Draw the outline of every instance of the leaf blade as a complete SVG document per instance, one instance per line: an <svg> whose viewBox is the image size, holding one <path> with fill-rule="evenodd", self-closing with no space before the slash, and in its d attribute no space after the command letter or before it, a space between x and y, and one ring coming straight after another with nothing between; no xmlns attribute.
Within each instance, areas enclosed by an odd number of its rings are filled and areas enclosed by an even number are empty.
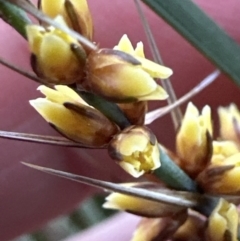
<svg viewBox="0 0 240 241"><path fill-rule="evenodd" d="M202 53L220 69L230 77L236 84L240 85L240 69L238 64L240 57L240 46L230 37L210 18L195 4L190 0L177 1L173 0L164 1L160 0L141 0L146 4L158 15L171 25L177 31L196 48Z"/></svg>

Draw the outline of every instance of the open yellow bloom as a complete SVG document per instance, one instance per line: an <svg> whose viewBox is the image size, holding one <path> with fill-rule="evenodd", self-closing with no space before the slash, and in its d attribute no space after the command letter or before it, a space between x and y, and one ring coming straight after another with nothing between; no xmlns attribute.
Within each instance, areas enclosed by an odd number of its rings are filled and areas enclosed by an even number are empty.
<svg viewBox="0 0 240 241"><path fill-rule="evenodd" d="M166 67L157 64L144 58L143 51L139 48L133 52L124 50L121 46L123 45L120 40L119 49L101 49L90 54L88 58L87 69L88 77L87 84L90 89L95 93L102 96L107 99L117 102L129 102L151 100L162 100L167 98L168 96L164 89L155 82L154 78L167 78L172 74L172 70Z"/></svg>
<svg viewBox="0 0 240 241"><path fill-rule="evenodd" d="M56 91L45 86L41 86L38 88L47 98L39 98L35 100L31 100L30 103L39 113L39 114L57 130L61 133L68 138L72 140L83 144L87 146L95 147L99 147L104 146L111 140L112 136L118 132L117 126L108 120L102 113L95 109L90 106L81 99L78 94L68 87L59 85L55 87Z"/></svg>
<svg viewBox="0 0 240 241"><path fill-rule="evenodd" d="M213 141L213 152L211 160L211 163L217 163L224 162L226 158L238 153L239 153L240 150L236 143L232 141Z"/></svg>
<svg viewBox="0 0 240 241"><path fill-rule="evenodd" d="M217 206L212 213L209 218L207 230L207 237L209 241L224 241L226 240L237 241L238 223L238 213L237 209L235 205L229 203L223 199L220 199L220 200Z"/></svg>
<svg viewBox="0 0 240 241"><path fill-rule="evenodd" d="M50 27L46 29L40 26L36 25L28 25L26 29L27 31L27 35L32 55L32 66L37 75L46 79L49 83L60 84L71 84L81 79L83 73L84 61L80 61L74 53L71 48L72 47L81 49L84 58L84 51L78 41L60 30ZM59 17L55 20L61 24L65 24L63 19Z"/></svg>
<svg viewBox="0 0 240 241"><path fill-rule="evenodd" d="M155 135L151 131L151 130L144 126L132 126L127 128L120 133L114 136L110 143L108 148L109 154L123 169L134 177L138 177L153 170L157 169L160 165L160 154L157 141Z"/></svg>
<svg viewBox="0 0 240 241"><path fill-rule="evenodd" d="M40 5L41 10L46 14L51 17L54 18L58 16L59 15L63 16L65 20L69 27L80 33L84 36L91 40L92 40L93 32L93 26L91 14L89 10L88 5L86 0L56 0L52 1L46 0L41 0Z"/></svg>
<svg viewBox="0 0 240 241"><path fill-rule="evenodd" d="M198 183L204 191L211 193L222 194L236 194L240 192L240 152L238 152L234 154L227 157L223 160L218 155L217 157L213 156L213 158L214 162L210 162L212 163L202 172L201 172L197 178Z"/></svg>
<svg viewBox="0 0 240 241"><path fill-rule="evenodd" d="M236 105L232 103L229 107L219 107L218 109L218 113L220 121L220 137L225 140L230 140L234 141L239 144L240 144L240 113Z"/></svg>

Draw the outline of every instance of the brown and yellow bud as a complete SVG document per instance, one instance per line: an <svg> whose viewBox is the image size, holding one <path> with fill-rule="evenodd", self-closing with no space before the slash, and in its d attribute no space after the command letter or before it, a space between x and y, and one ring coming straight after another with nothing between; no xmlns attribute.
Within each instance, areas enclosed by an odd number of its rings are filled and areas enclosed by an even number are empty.
<svg viewBox="0 0 240 241"><path fill-rule="evenodd" d="M180 159L180 165L189 175L193 177L203 170L208 163L211 157L212 151L212 142L211 138L212 134L211 111L209 106L205 106L200 115L197 108L190 102L187 107L187 109L184 117L179 131L177 135L176 145L177 153Z"/></svg>
<svg viewBox="0 0 240 241"><path fill-rule="evenodd" d="M219 107L218 109L218 113L220 121L220 137L225 140L230 140L234 141L239 144L240 144L240 113L236 105L232 103L229 107Z"/></svg>
<svg viewBox="0 0 240 241"><path fill-rule="evenodd" d="M135 177L139 177L145 173L148 173L160 167L160 154L157 140L155 136L150 129L144 126L132 126L125 129L120 133L114 136L114 137L109 144L108 151L110 156L127 172L131 175Z"/></svg>
<svg viewBox="0 0 240 241"><path fill-rule="evenodd" d="M239 194L240 190L240 184L239 186L240 178L240 152L237 153L223 159L220 155L216 156L213 157L213 162L202 172L201 172L197 178L198 183L205 192L217 194Z"/></svg>
<svg viewBox="0 0 240 241"><path fill-rule="evenodd" d="M238 212L236 206L233 204L229 203L223 199L220 199L220 200L217 206L213 211L209 218L206 232L208 240L211 241L227 241L225 240L237 241L238 223Z"/></svg>
<svg viewBox="0 0 240 241"><path fill-rule="evenodd" d="M30 103L46 121L50 123L55 129L68 138L76 142L81 143L87 146L92 147L100 147L105 146L118 131L117 126L108 120L102 113L90 106L81 99L78 94L68 87L59 85L55 86L55 90L49 88L45 86L41 86L38 88L47 98L39 98L35 100L31 100Z"/></svg>
<svg viewBox="0 0 240 241"><path fill-rule="evenodd" d="M165 100L168 96L164 89L155 82L154 78L167 78L172 74L172 70L168 68L155 63L142 57L139 57L135 54L133 55L120 50L105 49L101 49L91 53L88 58L87 70L88 76L87 85L91 91L107 99L118 103L125 102L143 101L152 100Z"/></svg>
<svg viewBox="0 0 240 241"><path fill-rule="evenodd" d="M60 30L50 27L46 29L40 26L36 25L28 25L26 28L29 44L32 55L32 66L37 75L41 77L46 79L49 83L58 84L71 84L81 79L83 75L83 69L85 64L86 56L84 51L78 41ZM64 21L61 17L57 17L56 21L64 25ZM81 54L81 60L79 59L79 55L77 55L73 49L78 49Z"/></svg>
<svg viewBox="0 0 240 241"><path fill-rule="evenodd" d="M118 104L124 114L132 125L143 125L145 120L145 115L147 111L148 107L148 105L147 101L137 101L139 102L126 103L122 103Z"/></svg>
<svg viewBox="0 0 240 241"><path fill-rule="evenodd" d="M171 216L179 212L185 208L175 205L174 205L147 200L137 197L130 196L114 192L110 194L110 195L106 197L106 201L103 205L104 208L111 209L119 210L129 212L140 216L149 217L162 217ZM137 183L129 183L125 184L122 184L123 186L141 188L141 184Z"/></svg>
<svg viewBox="0 0 240 241"><path fill-rule="evenodd" d="M68 26L81 34L90 40L92 40L93 34L93 26L91 14L89 10L88 5L86 0L56 0L52 1L46 0L41 0L40 3L40 7L43 12L52 18L54 18L58 16L59 15L63 16L64 19Z"/></svg>

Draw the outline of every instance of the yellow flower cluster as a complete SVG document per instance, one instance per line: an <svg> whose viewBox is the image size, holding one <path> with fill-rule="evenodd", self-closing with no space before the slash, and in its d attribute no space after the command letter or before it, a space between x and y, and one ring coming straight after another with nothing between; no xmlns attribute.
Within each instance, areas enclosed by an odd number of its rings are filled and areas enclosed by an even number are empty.
<svg viewBox="0 0 240 241"><path fill-rule="evenodd" d="M87 147L108 149L109 156L129 174L136 178L148 174L161 167L161 159L159 145L156 137L149 128L143 125L147 107L147 101L156 100L165 100L168 96L164 89L156 82L155 78L166 79L172 74L172 70L146 59L141 41L134 49L126 34L113 49L99 48L92 50L79 42L74 38L60 30L50 26L28 25L27 33L31 54L31 62L33 70L46 83L53 88L41 85L38 89L47 97L29 101L30 103L50 125L67 138L75 142L81 143ZM173 159L192 181L197 183L198 188L209 195L240 194L240 114L236 106L232 104L229 108L219 108L220 126L220 138L214 140L210 106L204 106L201 113L190 101L176 137L176 155L171 155ZM157 202L121 194L113 193L106 198L104 207L123 210L153 219L145 218L140 224L133 237L134 241L142 240L146 241L154 239L167 240L170 236L174 240L190 240L194 236L198 238L211 241L224 240L237 240L238 213L235 205L223 199L219 199L217 204L208 217L203 217L198 213L181 206L162 202ZM63 26L71 28L93 42L93 27L92 18L86 0L52 1L42 0L40 6L41 10ZM102 99L106 102L113 102L124 114L129 124L122 127L100 111L87 103L80 97L82 92L89 93ZM163 191L162 187L154 188L150 186L149 189L158 192ZM146 188L132 183L130 187Z"/></svg>
<svg viewBox="0 0 240 241"><path fill-rule="evenodd" d="M39 90L47 97L29 101L46 121L60 133L71 140L82 144L88 147L108 147L110 156L126 171L133 176L137 177L156 169L160 166L160 154L156 138L150 129L143 126L148 100L165 100L168 96L164 89L153 78L167 78L172 74L172 70L168 68L155 63L145 58L142 43L138 43L135 49L126 35L122 37L117 46L112 49L97 48L97 50L92 50L79 42L74 38L53 26L41 25L29 25L26 30L31 53L31 64L35 73L51 86L57 84L55 90L45 86L40 86ZM40 9L55 20L60 25L71 28L86 37L89 41L93 41L93 27L92 18L86 0L71 0L67 1L61 0L52 2L45 0L41 0ZM99 111L86 103L79 95L78 90L89 92L115 103L122 110L129 122L129 127L123 130L115 123Z"/></svg>

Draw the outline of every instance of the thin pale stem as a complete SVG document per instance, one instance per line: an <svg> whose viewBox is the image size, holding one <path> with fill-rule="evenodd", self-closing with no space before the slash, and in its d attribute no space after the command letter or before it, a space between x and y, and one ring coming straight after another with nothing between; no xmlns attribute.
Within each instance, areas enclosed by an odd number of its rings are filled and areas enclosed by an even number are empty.
<svg viewBox="0 0 240 241"><path fill-rule="evenodd" d="M147 20L142 9L141 5L139 0L134 0L143 26L147 37L152 54L155 62L162 65L164 64L163 62L159 51L155 40ZM167 100L169 105L175 103L177 100L176 95L171 83L170 79L168 78L169 79L161 80L161 83L163 87L167 92L169 94L169 98ZM175 130L178 128L181 122L183 116L181 110L177 107L171 110L171 115L173 122L173 123Z"/></svg>
<svg viewBox="0 0 240 241"><path fill-rule="evenodd" d="M29 142L33 142L43 144L55 145L60 146L74 147L85 148L93 148L79 143L76 143L63 137L52 136L44 135L31 134L14 132L4 131L0 131L0 138L2 138L18 140Z"/></svg>
<svg viewBox="0 0 240 241"><path fill-rule="evenodd" d="M14 65L0 57L0 63L5 66L18 73L24 76L37 82L38 83L46 83L46 81L45 80L38 77L33 73L31 72L29 72L18 67Z"/></svg>
<svg viewBox="0 0 240 241"><path fill-rule="evenodd" d="M23 162L21 163L29 167L49 174L58 176L64 178L69 179L73 181L82 183L99 188L102 188L108 190L108 191L117 192L124 194L138 197L153 201L161 202L165 203L178 205L184 207L193 207L197 205L197 200L198 194L192 194L191 197L186 198L185 196L179 195L175 191L175 195L169 195L169 193L165 194L166 193L159 193L143 189L137 188L127 187L122 185L91 178L83 176L65 172L49 168L39 166Z"/></svg>
<svg viewBox="0 0 240 241"><path fill-rule="evenodd" d="M200 92L204 89L209 85L215 81L220 74L221 72L218 70L216 70L213 72L205 78L196 86L190 91L174 103L168 106L161 108L157 109L146 114L145 121L145 125L150 124L157 119L162 117L167 114L173 109L181 105L192 98L194 96Z"/></svg>
<svg viewBox="0 0 240 241"><path fill-rule="evenodd" d="M153 191L140 188L136 188L113 183L74 174L52 169L31 164L23 162L21 163L29 167L46 173L77 182L89 185L95 187L104 189L110 191L141 198L152 201L169 204L177 205L181 207L188 208L192 208L198 211L207 216L209 216L217 204L219 199L214 197L198 194L196 193L172 191L169 190L165 192L164 191L160 192Z"/></svg>
<svg viewBox="0 0 240 241"><path fill-rule="evenodd" d="M50 18L42 12L40 11L32 5L32 4L25 0L8 0L12 3L24 10L28 13L45 23L53 26L58 29L59 29L68 34L72 37L77 39L79 41L84 45L93 50L96 50L97 48L98 47L89 40L80 34L72 30L67 27L55 22L54 20Z"/></svg>

